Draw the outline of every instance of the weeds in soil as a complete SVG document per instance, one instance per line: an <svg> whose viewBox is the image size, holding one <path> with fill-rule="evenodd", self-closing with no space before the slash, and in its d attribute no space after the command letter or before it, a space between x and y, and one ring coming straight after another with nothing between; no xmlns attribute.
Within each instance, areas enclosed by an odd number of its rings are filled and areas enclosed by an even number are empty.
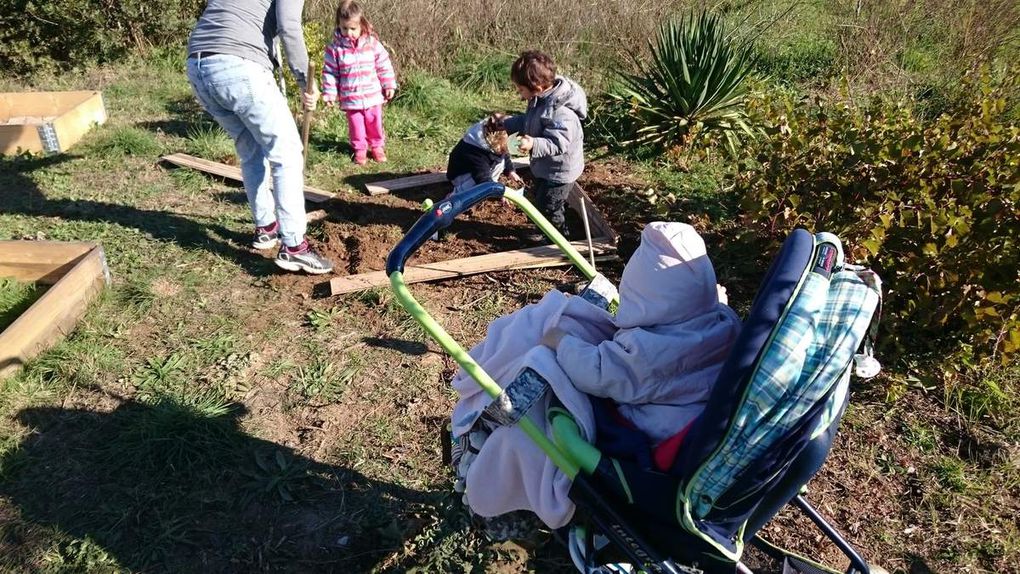
<svg viewBox="0 0 1020 574"><path fill-rule="evenodd" d="M292 490L308 477L307 465L286 457L282 451L276 450L271 457L263 452L254 452L255 469L248 469L242 472L251 479L246 486L255 495L260 496L271 495L284 502L294 502L294 496Z"/></svg>
<svg viewBox="0 0 1020 574"><path fill-rule="evenodd" d="M332 324L334 319L342 310L335 306L325 310L311 310L306 313L306 320L309 326L313 328L318 333L324 333Z"/></svg>

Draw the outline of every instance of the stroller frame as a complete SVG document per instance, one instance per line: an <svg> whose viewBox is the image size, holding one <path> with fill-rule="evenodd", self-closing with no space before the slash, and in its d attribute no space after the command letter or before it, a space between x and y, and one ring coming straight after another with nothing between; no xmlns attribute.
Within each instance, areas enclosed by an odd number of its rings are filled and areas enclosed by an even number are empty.
<svg viewBox="0 0 1020 574"><path fill-rule="evenodd" d="M575 565L585 573L609 572L596 563L595 532L602 534L641 571L657 573L699 573L705 571L696 566L679 564L654 546L609 502L597 483L602 453L582 437L574 420L565 410L553 408L547 415L552 429L553 441L526 416L515 423L572 482L570 496L577 506L577 515L595 529L574 525L584 543L582 564L574 557ZM468 353L413 297L403 279L404 263L435 233L451 225L457 216L481 201L502 198L515 205L561 250L589 281L596 276L596 270L572 244L524 197L523 190L510 189L496 182L487 182L447 197L422 215L393 248L387 257L386 270L396 300L491 398L497 399L503 390ZM828 539L834 543L850 561L846 574L869 574L869 566L851 544L813 508L801 494L796 494L789 502L806 514ZM773 546L756 535L750 542L772 558L797 560L812 572L838 572L813 561ZM749 572L747 568L739 564L739 556L722 556L731 563L723 570ZM687 535L712 543L700 531L685 529Z"/></svg>

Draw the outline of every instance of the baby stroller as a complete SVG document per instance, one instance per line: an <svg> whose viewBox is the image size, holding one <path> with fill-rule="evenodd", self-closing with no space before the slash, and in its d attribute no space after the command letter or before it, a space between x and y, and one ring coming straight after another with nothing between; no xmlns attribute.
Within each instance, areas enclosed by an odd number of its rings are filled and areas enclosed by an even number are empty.
<svg viewBox="0 0 1020 574"><path fill-rule="evenodd" d="M492 398L509 424L517 424L572 482L570 497L578 506L573 521L562 533L575 566L584 573L621 572L703 573L749 571L740 561L745 545L751 543L782 564L784 572L837 572L812 560L771 546L756 534L788 502L800 509L850 560L846 573L869 574L869 565L800 495L805 484L823 465L848 399L849 377L856 358L868 362L880 297L880 281L871 271L844 264L841 244L834 235L797 229L786 240L765 277L702 415L690 427L670 472L653 472L625 459L611 458L583 438L568 411L552 407L546 414L552 431L549 437L521 412L516 397L531 405L526 388L514 389L519 380L532 384L534 376L521 376L503 390L412 297L401 277L405 261L435 232L450 225L457 215L484 199L503 197L522 209L590 280L597 277L594 269L519 192L497 183L485 183L447 198L420 218L388 255L386 270L397 300ZM866 354L854 356L863 344Z"/></svg>

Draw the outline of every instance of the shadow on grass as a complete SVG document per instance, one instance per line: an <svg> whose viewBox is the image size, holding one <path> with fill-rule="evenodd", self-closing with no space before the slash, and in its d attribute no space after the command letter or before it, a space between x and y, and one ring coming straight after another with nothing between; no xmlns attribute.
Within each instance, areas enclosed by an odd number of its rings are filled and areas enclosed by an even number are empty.
<svg viewBox="0 0 1020 574"><path fill-rule="evenodd" d="M53 548L54 538L89 540L121 566L137 572L365 572L387 560L397 569L406 541L438 526L415 551L426 560L430 548L442 554L454 536L455 554L477 557L485 549L469 549L468 520L452 494L421 492L368 478L352 469L320 463L304 457L289 448L244 434L237 422L243 411L219 406L194 406L166 400L152 404L127 401L108 413L52 407L23 409L16 418L32 430L19 446L0 459L0 566L4 571L38 571L39 549Z"/></svg>
<svg viewBox="0 0 1020 574"><path fill-rule="evenodd" d="M279 272L273 262L238 246L247 244L250 239L247 235L233 231L221 225L197 221L166 211L142 209L132 206L84 199L48 199L34 180L31 173L76 159L78 156L62 154L48 157L28 157L0 158L0 205L5 214L18 214L35 217L54 217L69 221L103 222L139 230L156 240L172 242L186 249L202 249L235 262L251 275L264 276Z"/></svg>

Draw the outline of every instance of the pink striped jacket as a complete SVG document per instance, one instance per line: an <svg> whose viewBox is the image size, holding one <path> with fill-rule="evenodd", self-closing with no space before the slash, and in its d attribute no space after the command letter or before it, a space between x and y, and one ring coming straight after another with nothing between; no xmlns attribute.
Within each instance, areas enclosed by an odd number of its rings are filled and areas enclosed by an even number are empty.
<svg viewBox="0 0 1020 574"><path fill-rule="evenodd" d="M325 102L338 102L342 110L361 110L380 105L384 102L383 89L396 89L397 85L394 70L387 51L378 38L374 35L364 35L354 40L335 32L333 42L326 48L322 79L322 97Z"/></svg>

